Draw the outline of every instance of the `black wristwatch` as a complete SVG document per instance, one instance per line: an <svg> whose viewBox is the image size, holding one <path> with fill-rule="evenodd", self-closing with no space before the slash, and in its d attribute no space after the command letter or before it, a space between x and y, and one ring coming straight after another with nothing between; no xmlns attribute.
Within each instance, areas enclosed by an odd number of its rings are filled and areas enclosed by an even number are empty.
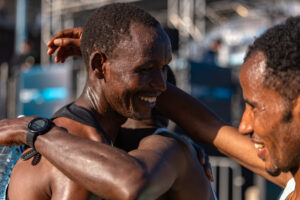
<svg viewBox="0 0 300 200"><path fill-rule="evenodd" d="M37 137L37 136L42 135L48 132L54 125L54 124L50 119L44 118L39 118L36 118L30 121L28 125L28 131L26 135L26 142L28 146L35 150L35 148L34 144Z"/></svg>

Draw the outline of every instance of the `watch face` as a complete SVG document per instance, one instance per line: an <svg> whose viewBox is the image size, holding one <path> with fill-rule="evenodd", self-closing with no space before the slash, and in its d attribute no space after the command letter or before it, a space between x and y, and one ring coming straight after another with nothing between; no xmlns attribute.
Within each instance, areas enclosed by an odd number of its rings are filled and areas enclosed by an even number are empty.
<svg viewBox="0 0 300 200"><path fill-rule="evenodd" d="M47 131L49 128L49 120L44 118L37 118L33 120L28 124L28 129L33 132L40 132Z"/></svg>

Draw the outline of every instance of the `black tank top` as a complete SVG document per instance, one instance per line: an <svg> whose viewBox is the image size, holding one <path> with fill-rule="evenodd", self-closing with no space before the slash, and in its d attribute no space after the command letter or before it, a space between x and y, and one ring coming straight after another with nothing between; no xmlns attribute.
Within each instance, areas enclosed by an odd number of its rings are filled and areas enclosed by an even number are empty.
<svg viewBox="0 0 300 200"><path fill-rule="evenodd" d="M92 127L96 129L98 132L103 133L104 136L107 141L107 142L111 144L112 142L111 140L101 127L97 121L95 116L94 113L87 109L83 107L77 105L73 103L71 103L61 108L56 112L52 115L51 119L53 120L56 118L61 117L65 117L78 122Z"/></svg>

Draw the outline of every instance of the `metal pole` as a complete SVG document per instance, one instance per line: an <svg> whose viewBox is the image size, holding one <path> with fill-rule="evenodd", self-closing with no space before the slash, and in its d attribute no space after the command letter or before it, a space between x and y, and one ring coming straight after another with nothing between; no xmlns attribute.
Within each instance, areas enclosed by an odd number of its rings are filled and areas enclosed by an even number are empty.
<svg viewBox="0 0 300 200"><path fill-rule="evenodd" d="M47 48L46 44L52 34L52 0L42 0L41 3L41 10L42 24L43 24L41 27L41 53L40 51L41 59L41 65L44 66L49 64L50 62L50 57L46 54L48 48Z"/></svg>
<svg viewBox="0 0 300 200"><path fill-rule="evenodd" d="M27 1L28 0L17 0L16 13L16 23L15 42L15 52L16 54L20 54L22 49L22 46L27 38L27 37L26 17Z"/></svg>

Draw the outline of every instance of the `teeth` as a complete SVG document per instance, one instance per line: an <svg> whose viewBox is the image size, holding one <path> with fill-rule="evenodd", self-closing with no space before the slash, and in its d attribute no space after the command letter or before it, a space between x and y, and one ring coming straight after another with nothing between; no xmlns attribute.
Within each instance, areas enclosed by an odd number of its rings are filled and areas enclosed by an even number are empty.
<svg viewBox="0 0 300 200"><path fill-rule="evenodd" d="M262 144L254 143L255 148L258 149L264 148L264 145Z"/></svg>
<svg viewBox="0 0 300 200"><path fill-rule="evenodd" d="M146 97L140 96L139 98L144 101L148 102L149 103L155 103L156 101L156 97Z"/></svg>

